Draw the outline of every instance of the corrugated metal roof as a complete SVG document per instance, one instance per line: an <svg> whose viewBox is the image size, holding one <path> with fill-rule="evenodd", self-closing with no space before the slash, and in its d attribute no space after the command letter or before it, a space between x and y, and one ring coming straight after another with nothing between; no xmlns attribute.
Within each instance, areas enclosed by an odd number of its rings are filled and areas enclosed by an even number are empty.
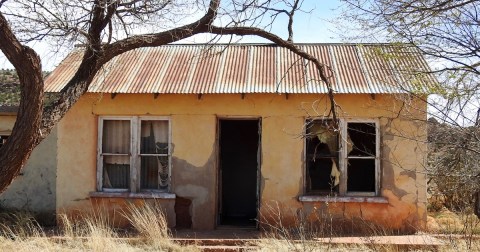
<svg viewBox="0 0 480 252"><path fill-rule="evenodd" d="M327 93L327 87L320 79L319 73L313 64L284 48L269 44L192 45L169 45L151 48L142 48L121 54L102 67L95 77L88 90L93 93L163 93L194 94L233 93ZM420 73L430 70L422 55L413 47L405 45L373 44L297 44L298 47L314 56L329 67L328 77L336 93L402 93L406 91L426 92L428 87L436 83L433 76ZM82 50L76 49L50 74L45 83L45 92L59 92L73 76L80 63Z"/></svg>

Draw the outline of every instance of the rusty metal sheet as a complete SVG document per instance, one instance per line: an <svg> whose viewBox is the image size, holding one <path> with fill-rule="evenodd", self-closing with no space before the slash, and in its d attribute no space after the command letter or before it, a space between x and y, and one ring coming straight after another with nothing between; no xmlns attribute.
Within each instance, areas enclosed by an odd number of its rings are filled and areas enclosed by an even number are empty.
<svg viewBox="0 0 480 252"><path fill-rule="evenodd" d="M142 48L119 55L103 66L93 80L87 92L122 93L173 93L196 94L227 93L327 93L327 87L320 77L318 70L315 65L284 48L269 44L251 44L205 45L193 44L191 45L169 45L152 48ZM314 56L325 66L327 78L336 93L394 93L425 90L436 82L433 76L411 72L414 70L427 71L429 68L421 54L414 47L383 44L297 44L299 48ZM82 58L82 50L77 48L50 74L45 83L45 92L59 92L73 76Z"/></svg>

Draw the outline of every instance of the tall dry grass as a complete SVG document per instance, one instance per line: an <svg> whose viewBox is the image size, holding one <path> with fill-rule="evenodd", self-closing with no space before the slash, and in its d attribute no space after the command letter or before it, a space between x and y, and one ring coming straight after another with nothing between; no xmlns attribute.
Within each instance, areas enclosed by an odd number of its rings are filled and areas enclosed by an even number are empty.
<svg viewBox="0 0 480 252"><path fill-rule="evenodd" d="M130 238L120 237L119 231L115 230L109 218L101 212L86 214L80 218L73 220L64 215L59 216L59 231L60 235L56 236L46 235L42 228L32 217L24 214L9 214L0 218L0 251L13 251L17 252L30 251L144 251L200 251L196 246L182 246L173 242L170 232L168 228L165 216L161 208L157 205L145 204L141 206L131 205L123 214L129 221L133 228L132 232L138 236L134 238Z"/></svg>
<svg viewBox="0 0 480 252"><path fill-rule="evenodd" d="M301 213L291 211L275 203L265 207L269 210L259 220L270 220L266 222L260 224L264 229L261 239L254 243L258 251L364 251L443 251L447 252L470 251L480 251L480 237L476 231L480 228L478 219L471 215L458 218L440 223L442 228L448 225L448 229L439 230L435 233L429 233L419 232L417 238L424 239L424 245L391 244L379 242L381 236L391 236L398 235L398 233L360 219L350 220L343 220L341 224L327 212L318 211L308 218ZM342 243L335 239L339 237L352 236L360 236L360 242L352 244ZM283 220L285 215L295 215L294 223L285 224ZM443 242L441 246L429 245L431 241ZM438 216L442 218L447 214Z"/></svg>

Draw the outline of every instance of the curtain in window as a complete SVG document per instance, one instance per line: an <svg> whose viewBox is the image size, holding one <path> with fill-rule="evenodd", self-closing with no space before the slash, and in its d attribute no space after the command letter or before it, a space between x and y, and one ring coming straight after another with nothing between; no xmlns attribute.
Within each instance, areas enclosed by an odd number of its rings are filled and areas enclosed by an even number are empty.
<svg viewBox="0 0 480 252"><path fill-rule="evenodd" d="M130 154L130 121L126 120L105 120L103 123L102 153L107 154Z"/></svg>
<svg viewBox="0 0 480 252"><path fill-rule="evenodd" d="M169 174L168 163L168 121L141 121L141 140L140 144L141 166L141 189L168 189L168 183Z"/></svg>
<svg viewBox="0 0 480 252"><path fill-rule="evenodd" d="M130 171L129 156L105 156L104 161L103 188L109 188L128 189L129 187L130 175Z"/></svg>

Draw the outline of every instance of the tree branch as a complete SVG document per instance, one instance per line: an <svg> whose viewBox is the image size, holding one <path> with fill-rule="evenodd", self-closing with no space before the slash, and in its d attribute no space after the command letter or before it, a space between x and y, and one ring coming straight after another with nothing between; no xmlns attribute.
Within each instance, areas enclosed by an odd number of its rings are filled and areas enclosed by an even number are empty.
<svg viewBox="0 0 480 252"><path fill-rule="evenodd" d="M331 106L330 111L332 114L334 124L333 126L338 130L338 124L336 110L336 103L334 99L334 91L331 83L328 78L326 73L327 69L326 65L322 63L316 58L302 50L295 45L291 41L285 40L274 34L266 31L262 29L254 27L219 27L211 25L209 29L210 33L221 35L236 35L240 36L253 35L261 37L271 41L279 46L286 48L303 58L313 63L316 67L318 71L319 75L321 79L327 86L330 103Z"/></svg>

